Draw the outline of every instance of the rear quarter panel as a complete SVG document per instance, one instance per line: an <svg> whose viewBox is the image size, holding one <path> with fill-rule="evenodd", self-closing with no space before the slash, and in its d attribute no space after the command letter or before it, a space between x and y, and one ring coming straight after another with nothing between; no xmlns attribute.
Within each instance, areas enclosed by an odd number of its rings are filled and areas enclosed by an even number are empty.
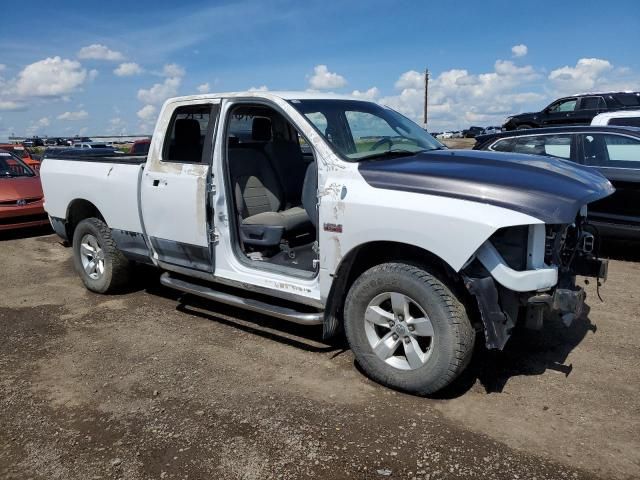
<svg viewBox="0 0 640 480"><path fill-rule="evenodd" d="M142 232L138 205L139 177L143 165L135 164L107 163L92 161L61 160L48 157L41 165L41 175L45 201L45 209L50 216L67 219L69 205L76 199L88 200L99 210L109 227L134 232Z"/></svg>

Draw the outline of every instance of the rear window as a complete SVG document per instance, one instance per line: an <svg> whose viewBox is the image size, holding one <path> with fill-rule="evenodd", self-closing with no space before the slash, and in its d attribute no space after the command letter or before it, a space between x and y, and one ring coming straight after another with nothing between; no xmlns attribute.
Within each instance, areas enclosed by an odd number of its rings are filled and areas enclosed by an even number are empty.
<svg viewBox="0 0 640 480"><path fill-rule="evenodd" d="M192 163L201 163L203 158L204 141L212 119L215 121L219 107L218 105L205 104L203 105L193 105L178 107L173 114L163 149L163 161L169 162Z"/></svg>
<svg viewBox="0 0 640 480"><path fill-rule="evenodd" d="M617 94L612 97L624 106L640 106L640 94L636 93L626 93L622 94Z"/></svg>
<svg viewBox="0 0 640 480"><path fill-rule="evenodd" d="M619 117L617 118L611 118L608 124L614 126L625 126L640 127L640 117Z"/></svg>

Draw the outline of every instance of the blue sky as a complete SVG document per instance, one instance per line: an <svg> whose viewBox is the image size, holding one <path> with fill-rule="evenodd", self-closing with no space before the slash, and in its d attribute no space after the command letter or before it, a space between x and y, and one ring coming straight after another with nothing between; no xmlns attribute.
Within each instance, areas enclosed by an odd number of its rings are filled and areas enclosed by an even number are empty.
<svg viewBox="0 0 640 480"><path fill-rule="evenodd" d="M123 2L12 2L10 20L4 22L0 35L0 138L12 134L55 135L150 132L160 105L167 96L205 91L231 91L256 88L305 90L311 88L360 95L389 105L418 120L421 114L421 73L427 65L432 73L430 130L500 123L508 113L541 108L552 99L565 94L611 88L640 89L640 56L636 53L640 38L640 1L620 1L609 11L604 1L524 2L484 0L480 2L285 1L167 2L142 0Z"/></svg>

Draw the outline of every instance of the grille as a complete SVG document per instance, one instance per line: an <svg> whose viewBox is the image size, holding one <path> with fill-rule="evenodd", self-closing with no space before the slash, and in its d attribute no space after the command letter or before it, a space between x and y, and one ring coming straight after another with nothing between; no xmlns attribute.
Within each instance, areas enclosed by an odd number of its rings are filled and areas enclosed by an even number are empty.
<svg viewBox="0 0 640 480"><path fill-rule="evenodd" d="M42 214L17 216L2 218L0 218L0 226L33 222L43 220L48 220L48 217L46 213Z"/></svg>
<svg viewBox="0 0 640 480"><path fill-rule="evenodd" d="M20 199L5 201L0 201L0 206L19 206L18 204L22 199L26 202L23 206L29 205L37 202L43 199L41 198L43 197L33 197L31 198Z"/></svg>

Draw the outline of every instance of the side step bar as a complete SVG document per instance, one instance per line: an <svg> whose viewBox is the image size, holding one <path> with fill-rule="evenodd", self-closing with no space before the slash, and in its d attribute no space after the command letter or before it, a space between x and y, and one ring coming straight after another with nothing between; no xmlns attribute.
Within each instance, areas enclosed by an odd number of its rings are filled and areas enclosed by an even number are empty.
<svg viewBox="0 0 640 480"><path fill-rule="evenodd" d="M232 306L282 319L288 321L299 324L308 325L312 325L323 324L324 312L310 313L299 312L290 308L274 305L261 301L234 295L217 291L209 287L197 284L181 279L173 277L167 272L161 275L160 280L162 285L187 293Z"/></svg>

